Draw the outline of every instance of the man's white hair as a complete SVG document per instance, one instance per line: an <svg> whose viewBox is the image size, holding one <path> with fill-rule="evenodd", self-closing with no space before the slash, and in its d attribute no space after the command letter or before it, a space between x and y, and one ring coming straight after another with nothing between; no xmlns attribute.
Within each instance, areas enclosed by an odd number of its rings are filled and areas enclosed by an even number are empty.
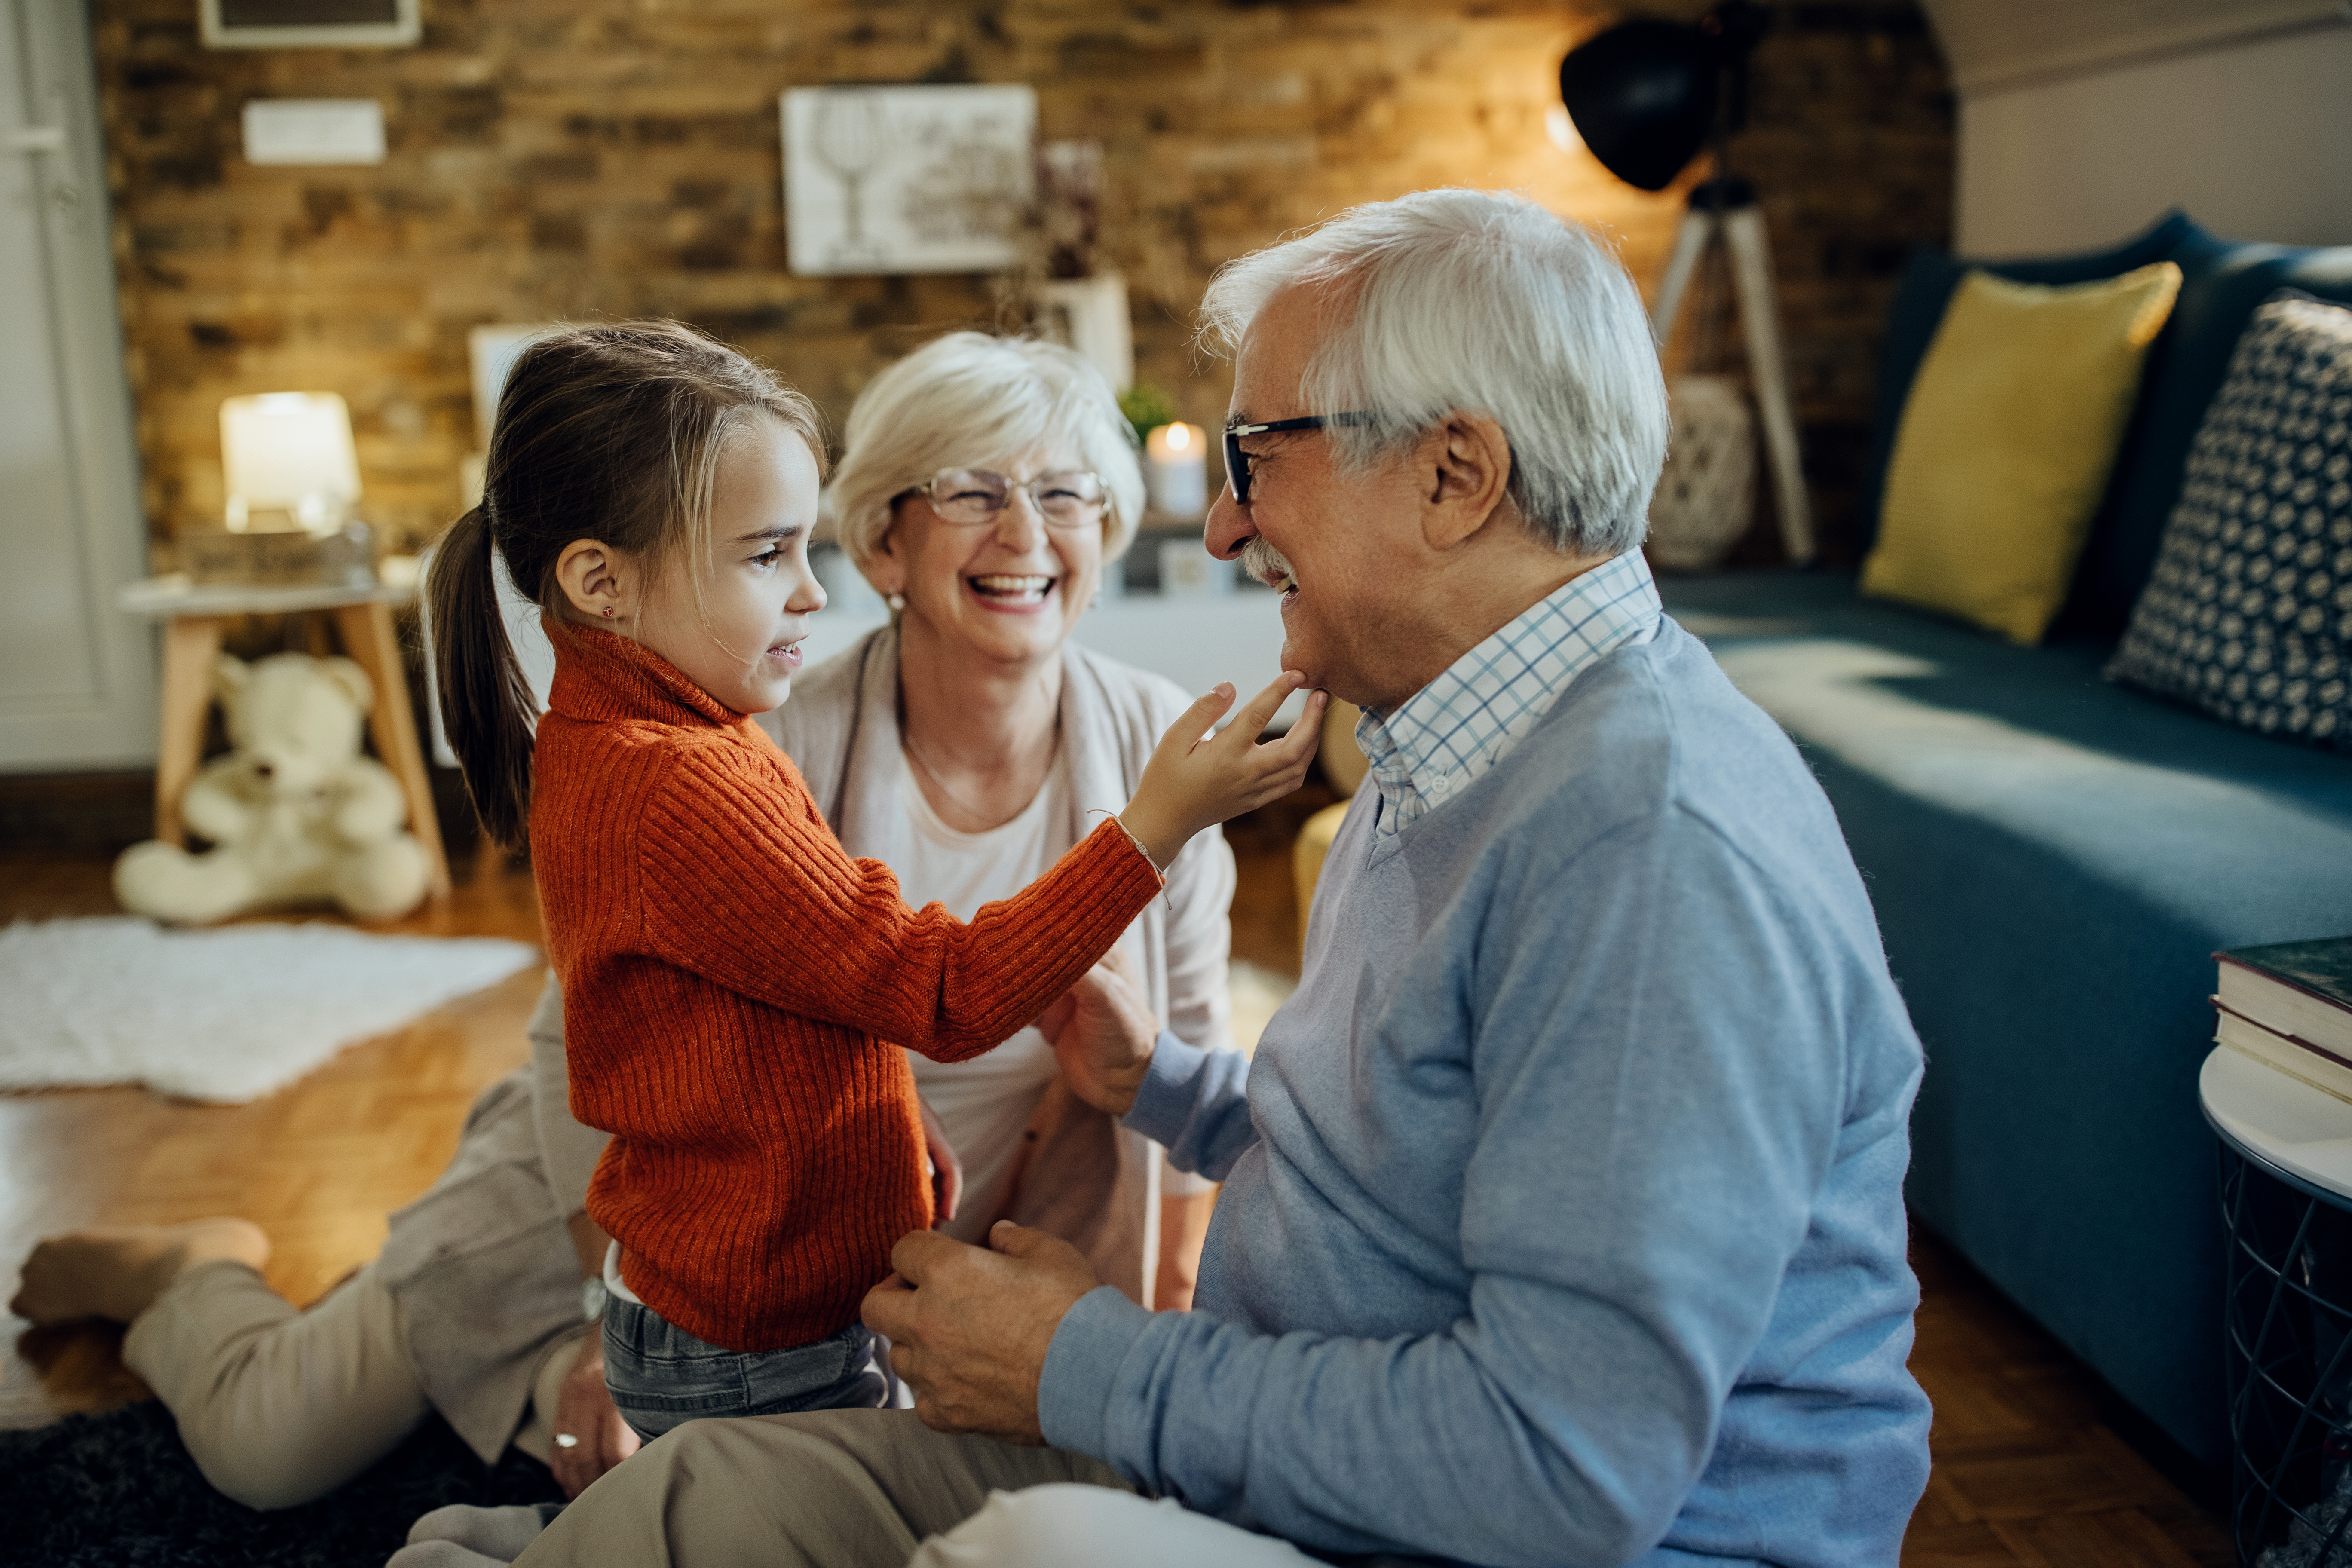
<svg viewBox="0 0 2352 1568"><path fill-rule="evenodd" d="M1453 410L1483 413L1499 423L1513 456L1508 491L1528 528L1551 546L1571 555L1616 554L1639 545L1666 449L1669 418L1661 363L1636 288L1613 253L1589 230L1516 195L1459 189L1435 189L1351 209L1312 231L1230 262L1213 277L1202 301L1203 340L1230 356L1269 299L1293 285L1354 294L1353 319L1336 322L1308 361L1298 390L1305 413L1369 412L1370 423L1327 429L1342 468L1358 471L1410 445Z"/></svg>
<svg viewBox="0 0 2352 1568"><path fill-rule="evenodd" d="M1116 558L1129 543L1144 510L1144 489L1134 434L1106 376L1088 360L1060 344L968 331L951 332L916 350L879 374L859 394L845 422L845 450L828 489L838 537L850 560L866 574L893 522L892 499L929 481L940 468L996 466L1043 450L1066 449L1103 482L1108 500L1103 529L1105 559Z"/></svg>

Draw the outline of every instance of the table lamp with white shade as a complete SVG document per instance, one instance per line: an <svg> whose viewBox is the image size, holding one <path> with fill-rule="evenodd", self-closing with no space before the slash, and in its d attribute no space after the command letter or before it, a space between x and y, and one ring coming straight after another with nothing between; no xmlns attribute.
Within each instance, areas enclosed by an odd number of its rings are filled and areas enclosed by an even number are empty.
<svg viewBox="0 0 2352 1568"><path fill-rule="evenodd" d="M180 534L181 565L198 583L264 584L307 583L361 588L375 582L373 532L353 516L362 488L347 405L332 393L285 392L229 398L220 407L226 531L193 529Z"/></svg>
<svg viewBox="0 0 2352 1568"><path fill-rule="evenodd" d="M226 399L220 410L226 499L225 520L231 532L300 531L318 538L338 533L351 520L362 489L348 408L342 396L331 393L288 392Z"/></svg>

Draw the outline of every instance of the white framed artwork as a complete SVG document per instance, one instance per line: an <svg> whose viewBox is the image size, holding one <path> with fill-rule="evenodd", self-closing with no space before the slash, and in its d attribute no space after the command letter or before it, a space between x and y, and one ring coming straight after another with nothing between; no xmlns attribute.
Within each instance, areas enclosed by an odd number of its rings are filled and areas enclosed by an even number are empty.
<svg viewBox="0 0 2352 1568"><path fill-rule="evenodd" d="M199 0L200 36L206 47L278 49L322 47L404 47L418 44L422 30L418 0Z"/></svg>
<svg viewBox="0 0 2352 1568"><path fill-rule="evenodd" d="M1033 197L1036 97L1027 85L824 87L787 89L780 100L789 269L797 277L985 271L1017 266L1021 229Z"/></svg>
<svg viewBox="0 0 2352 1568"><path fill-rule="evenodd" d="M485 453L490 442L496 411L507 377L524 349L538 339L562 330L561 322L517 323L493 321L470 328L467 336L469 365L479 448Z"/></svg>

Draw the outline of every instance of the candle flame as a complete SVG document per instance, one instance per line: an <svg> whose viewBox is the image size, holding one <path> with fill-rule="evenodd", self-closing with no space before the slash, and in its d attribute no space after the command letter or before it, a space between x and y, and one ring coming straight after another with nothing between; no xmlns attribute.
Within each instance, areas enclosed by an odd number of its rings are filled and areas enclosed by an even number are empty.
<svg viewBox="0 0 2352 1568"><path fill-rule="evenodd" d="M1191 426L1180 422L1170 426L1167 435L1167 445L1171 450L1181 451L1191 445Z"/></svg>

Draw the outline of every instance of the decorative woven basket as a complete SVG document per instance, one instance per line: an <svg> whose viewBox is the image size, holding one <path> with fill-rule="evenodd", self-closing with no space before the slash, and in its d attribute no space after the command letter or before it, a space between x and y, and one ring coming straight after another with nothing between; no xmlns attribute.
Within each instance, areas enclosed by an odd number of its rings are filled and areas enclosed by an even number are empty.
<svg viewBox="0 0 2352 1568"><path fill-rule="evenodd" d="M1712 569L1748 529L1753 517L1757 465L1755 418L1745 395L1732 379L1719 375L1686 374L1669 384L1672 427L1668 458L1649 509L1648 555L1655 565L1678 572Z"/></svg>

